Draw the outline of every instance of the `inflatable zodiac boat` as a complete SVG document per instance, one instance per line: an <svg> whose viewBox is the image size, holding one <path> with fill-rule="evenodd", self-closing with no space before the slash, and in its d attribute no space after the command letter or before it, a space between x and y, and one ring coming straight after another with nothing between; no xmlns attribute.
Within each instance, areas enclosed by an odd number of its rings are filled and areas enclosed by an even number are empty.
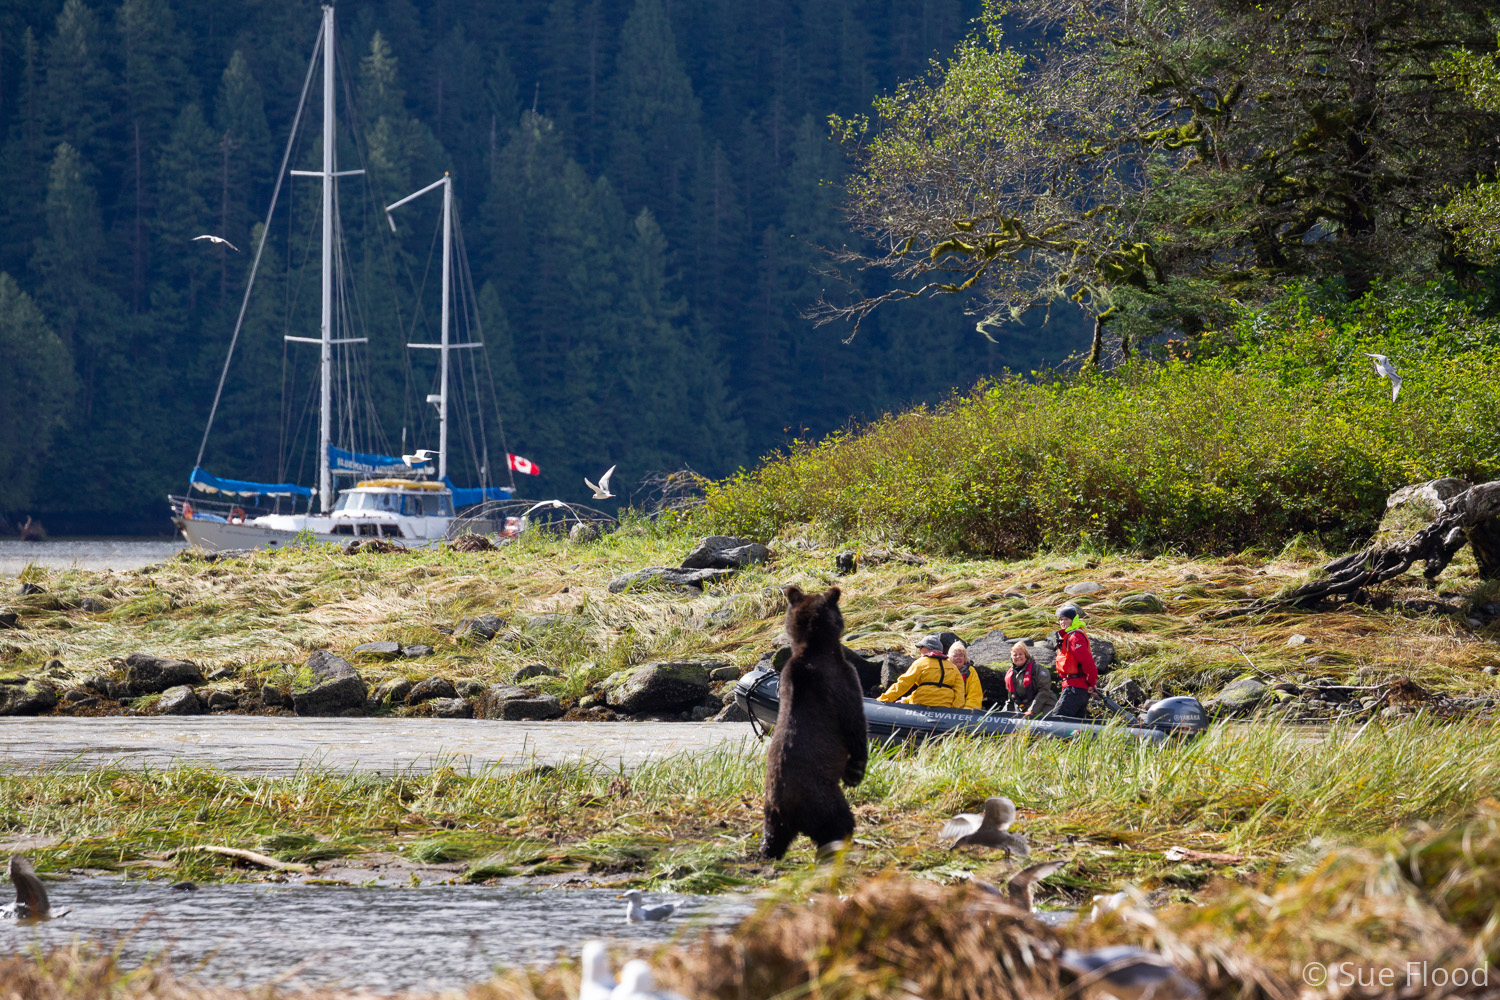
<svg viewBox="0 0 1500 1000"><path fill-rule="evenodd" d="M1138 718L1133 715L1110 724L1071 720L1040 720L998 710L967 710L887 703L865 697L864 707L870 740L881 743L940 735L953 732L998 736L1031 735L1070 739L1109 733L1158 744L1172 736L1194 736L1206 729L1206 715L1196 698L1182 696L1163 699L1151 705ZM779 674L772 669L758 668L741 677L735 689L736 702L759 725L769 730L775 724L779 702Z"/></svg>

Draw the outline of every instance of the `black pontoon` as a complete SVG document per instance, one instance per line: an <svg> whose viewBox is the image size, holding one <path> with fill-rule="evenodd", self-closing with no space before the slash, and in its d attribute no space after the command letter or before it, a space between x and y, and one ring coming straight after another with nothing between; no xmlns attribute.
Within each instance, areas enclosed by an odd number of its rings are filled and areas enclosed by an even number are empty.
<svg viewBox="0 0 1500 1000"><path fill-rule="evenodd" d="M1110 733L1156 743L1174 736L1194 736L1206 728L1206 715L1197 699L1183 696L1164 699L1152 704L1139 718L1114 705L1124 716L1124 725L1071 720L1040 720L996 709L968 710L888 703L869 698L863 699L869 737L878 743L959 732L993 736L1032 735L1067 739ZM756 723L769 729L775 724L778 708L779 673L761 666L739 678L735 692L737 703Z"/></svg>

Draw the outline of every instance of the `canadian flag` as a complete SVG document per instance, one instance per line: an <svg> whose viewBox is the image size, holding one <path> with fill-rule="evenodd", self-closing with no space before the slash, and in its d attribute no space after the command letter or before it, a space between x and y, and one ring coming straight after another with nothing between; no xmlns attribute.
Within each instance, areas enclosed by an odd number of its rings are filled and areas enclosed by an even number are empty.
<svg viewBox="0 0 1500 1000"><path fill-rule="evenodd" d="M507 454L507 464L509 469L519 473L535 475L539 475L540 471L538 466L528 459L514 454Z"/></svg>

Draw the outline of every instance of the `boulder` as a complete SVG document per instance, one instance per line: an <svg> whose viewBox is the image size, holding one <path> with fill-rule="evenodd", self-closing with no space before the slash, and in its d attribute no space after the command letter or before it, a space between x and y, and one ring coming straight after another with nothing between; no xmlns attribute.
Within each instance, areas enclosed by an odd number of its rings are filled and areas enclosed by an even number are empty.
<svg viewBox="0 0 1500 1000"><path fill-rule="evenodd" d="M1006 636L1002 630L993 630L967 647L970 662L994 667L1002 672L1010 666L1010 650L1017 640Z"/></svg>
<svg viewBox="0 0 1500 1000"><path fill-rule="evenodd" d="M0 629L20 629L18 613L7 610L0 610Z"/></svg>
<svg viewBox="0 0 1500 1000"><path fill-rule="evenodd" d="M107 611L109 607L108 603L99 598L91 596L85 596L79 600L77 605L78 609L88 613L101 613Z"/></svg>
<svg viewBox="0 0 1500 1000"><path fill-rule="evenodd" d="M632 589L651 589L668 588L686 591L702 591L704 584L733 575L735 571L731 569L699 568L701 569L653 566L617 577L608 584L608 592L617 594Z"/></svg>
<svg viewBox="0 0 1500 1000"><path fill-rule="evenodd" d="M859 678L861 689L867 692L879 686L883 664L877 660L868 657L845 646L842 649L845 660L854 668Z"/></svg>
<svg viewBox="0 0 1500 1000"><path fill-rule="evenodd" d="M216 689L209 693L205 702L206 708L211 712L232 710L239 706L240 698L235 692L224 689Z"/></svg>
<svg viewBox="0 0 1500 1000"><path fill-rule="evenodd" d="M881 663L881 674L879 686L881 692L887 689L900 677L916 658L896 651L890 651L878 658Z"/></svg>
<svg viewBox="0 0 1500 1000"><path fill-rule="evenodd" d="M293 708L293 700L288 693L270 684L266 684L262 688L260 695L261 704L268 708Z"/></svg>
<svg viewBox="0 0 1500 1000"><path fill-rule="evenodd" d="M1128 614L1158 614L1164 612L1164 603L1158 595L1148 592L1126 595L1116 600L1116 606L1119 611Z"/></svg>
<svg viewBox="0 0 1500 1000"><path fill-rule="evenodd" d="M559 676L558 672L552 668L543 664L531 664L518 668L513 679L518 683L522 683L533 678L542 676L553 677Z"/></svg>
<svg viewBox="0 0 1500 1000"><path fill-rule="evenodd" d="M1205 705L1206 710L1219 714L1242 715L1251 713L1266 696L1269 689L1265 683L1252 678L1246 678L1230 683Z"/></svg>
<svg viewBox="0 0 1500 1000"><path fill-rule="evenodd" d="M602 692L609 707L622 714L630 714L686 711L703 702L710 693L709 669L720 664L695 661L678 661L649 664L640 667L618 671L610 676L604 683Z"/></svg>
<svg viewBox="0 0 1500 1000"><path fill-rule="evenodd" d="M179 685L168 689L160 695L155 705L156 713L163 715L204 715L205 707L192 688L186 685Z"/></svg>
<svg viewBox="0 0 1500 1000"><path fill-rule="evenodd" d="M145 652L133 652L125 657L126 682L132 697L162 692L172 687L202 683L203 677L200 668L192 662L161 657Z"/></svg>
<svg viewBox="0 0 1500 1000"><path fill-rule="evenodd" d="M455 682L455 688L459 697L468 698L476 697L484 692L485 685L478 681L470 679L466 679Z"/></svg>
<svg viewBox="0 0 1500 1000"><path fill-rule="evenodd" d="M488 642L494 639L497 634L506 628L507 620L500 616L487 614L471 618L461 618L455 627L453 634L480 642Z"/></svg>
<svg viewBox="0 0 1500 1000"><path fill-rule="evenodd" d="M857 563L856 554L852 551L846 551L835 555L835 573L840 576L852 574L857 570Z"/></svg>
<svg viewBox="0 0 1500 1000"><path fill-rule="evenodd" d="M473 714L473 705L466 699L454 697L455 698L436 698L429 701L430 710L435 717L442 718L471 718Z"/></svg>
<svg viewBox="0 0 1500 1000"><path fill-rule="evenodd" d="M0 684L0 716L35 716L51 710L56 707L58 700L55 688L47 682L31 679L21 678L15 683L9 682Z"/></svg>
<svg viewBox="0 0 1500 1000"><path fill-rule="evenodd" d="M291 692L294 712L302 716L323 716L336 715L348 709L356 708L363 711L368 691L365 681L347 661L326 650L319 650L312 653L293 680Z"/></svg>
<svg viewBox="0 0 1500 1000"><path fill-rule="evenodd" d="M412 688L412 683L404 678L391 678L380 683L375 689L373 697L378 702L384 704L404 703Z"/></svg>
<svg viewBox="0 0 1500 1000"><path fill-rule="evenodd" d="M525 627L530 630L538 630L580 624L584 620L576 615L557 613L547 613L527 618Z"/></svg>
<svg viewBox="0 0 1500 1000"><path fill-rule="evenodd" d="M1147 701L1146 691L1138 681L1132 677L1117 681L1105 690L1111 697L1118 701L1123 701L1132 706L1141 706Z"/></svg>
<svg viewBox="0 0 1500 1000"><path fill-rule="evenodd" d="M403 650L399 643L390 641L375 641L361 644L351 649L351 655L359 655L368 656L384 660L392 660L400 656Z"/></svg>
<svg viewBox="0 0 1500 1000"><path fill-rule="evenodd" d="M1465 529L1477 565L1478 574L1481 579L1488 580L1500 579L1500 518L1492 518Z"/></svg>
<svg viewBox="0 0 1500 1000"><path fill-rule="evenodd" d="M540 694L533 690L513 685L497 684L489 686L479 698L477 707L480 718L515 721L552 719L563 714L563 709L558 699L550 695Z"/></svg>
<svg viewBox="0 0 1500 1000"><path fill-rule="evenodd" d="M995 667L971 662L971 669L977 673L980 681L983 699L982 708L1002 707L1009 698L1004 681L1005 671L1009 664L1007 660L1006 668Z"/></svg>
<svg viewBox="0 0 1500 1000"><path fill-rule="evenodd" d="M763 544L730 536L709 536L701 539L680 565L685 569L740 569L752 564L765 563L770 557L770 550Z"/></svg>
<svg viewBox="0 0 1500 1000"><path fill-rule="evenodd" d="M30 582L23 582L19 585L18 592L19 596L26 596L47 593L46 589L40 585Z"/></svg>
<svg viewBox="0 0 1500 1000"><path fill-rule="evenodd" d="M405 699L406 704L415 705L428 700L440 698L447 699L457 698L457 692L451 681L441 677L429 677L412 686Z"/></svg>
<svg viewBox="0 0 1500 1000"><path fill-rule="evenodd" d="M1286 645L1290 647L1300 646L1310 642L1310 638L1299 633L1293 633L1286 642Z"/></svg>
<svg viewBox="0 0 1500 1000"><path fill-rule="evenodd" d="M1077 596L1090 595L1098 592L1102 589L1102 585L1094 581L1080 581L1080 582L1069 585L1064 588L1064 592L1069 595Z"/></svg>
<svg viewBox="0 0 1500 1000"><path fill-rule="evenodd" d="M430 645L420 644L413 644L402 647L401 651L401 655L406 658L419 658L429 656L433 654L435 650Z"/></svg>
<svg viewBox="0 0 1500 1000"><path fill-rule="evenodd" d="M713 715L709 721L718 722L750 722L750 715L736 702L730 701L717 714Z"/></svg>
<svg viewBox="0 0 1500 1000"><path fill-rule="evenodd" d="M568 537L570 542L574 544L585 544L600 540L601 534L597 525L589 522L580 522L573 525L569 530Z"/></svg>
<svg viewBox="0 0 1500 1000"><path fill-rule="evenodd" d="M727 665L718 666L710 670L710 680L716 682L731 681L736 681L740 675L740 669L732 665Z"/></svg>

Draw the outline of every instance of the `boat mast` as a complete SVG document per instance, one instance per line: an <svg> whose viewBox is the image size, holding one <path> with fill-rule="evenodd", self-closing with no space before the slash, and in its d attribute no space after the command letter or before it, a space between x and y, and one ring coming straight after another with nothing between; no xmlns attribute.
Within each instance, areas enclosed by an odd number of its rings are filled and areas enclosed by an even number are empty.
<svg viewBox="0 0 1500 1000"><path fill-rule="evenodd" d="M334 8L326 4L322 8L324 49L323 138L323 169L319 171L290 171L295 176L321 177L322 181L321 323L319 339L286 336L287 340L315 343L320 345L319 499L321 513L329 513L333 503L332 476L329 452L331 441L332 393L332 346L338 344L366 342L367 338L333 338L333 273L334 225L337 177L362 174L364 170L336 171L335 49Z"/></svg>
<svg viewBox="0 0 1500 1000"><path fill-rule="evenodd" d="M442 185L443 191L442 225L443 229L442 292L440 319L440 340L439 344L409 343L408 348L436 349L440 351L440 390L438 394L426 396L427 402L437 404L439 411L439 454L438 479L445 480L447 476L449 370L449 354L450 350L481 347L480 342L451 343L450 324L452 286L452 176L446 171L442 179L386 207L387 218L394 232L396 226L390 214L392 210Z"/></svg>
<svg viewBox="0 0 1500 1000"><path fill-rule="evenodd" d="M320 364L319 498L321 511L326 514L331 510L332 498L329 450L331 441L332 298L333 209L335 198L336 141L334 11L332 5L323 6L324 59L322 213Z"/></svg>

